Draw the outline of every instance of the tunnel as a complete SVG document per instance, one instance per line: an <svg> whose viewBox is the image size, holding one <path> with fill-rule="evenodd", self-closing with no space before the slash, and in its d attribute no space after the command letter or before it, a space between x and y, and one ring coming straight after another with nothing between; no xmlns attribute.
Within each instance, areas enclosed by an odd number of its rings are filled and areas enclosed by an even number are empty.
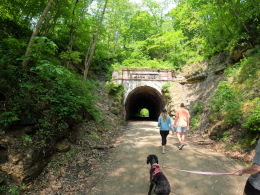
<svg viewBox="0 0 260 195"><path fill-rule="evenodd" d="M149 117L148 120L158 120L158 118L160 114L162 109L165 106L164 99L160 92L154 88L149 86L142 86L136 88L129 93L126 99L125 104L125 108L126 114L125 119L128 120L134 120L138 119L140 120L144 117L140 117L140 110L144 108L148 109L149 113Z"/></svg>

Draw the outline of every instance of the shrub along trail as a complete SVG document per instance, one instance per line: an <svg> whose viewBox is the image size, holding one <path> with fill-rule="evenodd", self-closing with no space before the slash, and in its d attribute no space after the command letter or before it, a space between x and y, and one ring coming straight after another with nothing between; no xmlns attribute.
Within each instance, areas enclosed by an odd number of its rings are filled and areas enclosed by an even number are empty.
<svg viewBox="0 0 260 195"><path fill-rule="evenodd" d="M156 122L143 121L141 122L133 122L129 123L129 128L117 142L117 147L109 150L110 152L92 175L95 179L92 183L91 189L87 189L87 194L100 195L117 195L121 194L128 195L143 195L148 193L149 183L149 174L150 166L146 164L146 157L150 154L156 154L159 159L159 164L181 169L210 172L233 172L240 169L245 165L221 154L201 148L197 148L191 145L191 143L187 142L188 146L184 147L182 151L178 150L178 141L175 135L169 134L167 141L166 154L161 154L161 138L159 134L159 130ZM201 175L190 173L179 172L161 168L171 184L171 194L184 195L231 195L242 194L245 183L247 179L248 175L240 177L234 176L223 176Z"/></svg>

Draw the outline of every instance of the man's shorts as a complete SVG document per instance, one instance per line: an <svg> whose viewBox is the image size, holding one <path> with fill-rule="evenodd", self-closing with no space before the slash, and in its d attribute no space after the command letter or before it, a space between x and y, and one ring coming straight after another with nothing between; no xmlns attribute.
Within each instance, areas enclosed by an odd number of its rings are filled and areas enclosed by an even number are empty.
<svg viewBox="0 0 260 195"><path fill-rule="evenodd" d="M176 132L180 132L178 133L182 132L186 132L187 128L188 127L183 127L177 126L176 131Z"/></svg>
<svg viewBox="0 0 260 195"><path fill-rule="evenodd" d="M244 191L247 195L259 195L260 193L260 191L256 189L250 184L249 180L247 180Z"/></svg>

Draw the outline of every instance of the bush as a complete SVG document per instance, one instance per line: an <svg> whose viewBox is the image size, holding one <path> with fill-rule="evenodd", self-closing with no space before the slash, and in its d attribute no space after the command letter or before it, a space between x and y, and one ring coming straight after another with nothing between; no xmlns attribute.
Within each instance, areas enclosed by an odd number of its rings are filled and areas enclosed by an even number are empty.
<svg viewBox="0 0 260 195"><path fill-rule="evenodd" d="M259 60L260 53L260 49L255 48L248 51L248 57L241 60L240 65L239 75L238 75L237 79L239 83L242 83L246 81L247 80L251 80L253 83L255 78L256 79L258 76L258 72L260 69L260 58Z"/></svg>
<svg viewBox="0 0 260 195"><path fill-rule="evenodd" d="M241 83L248 79L253 79L257 78L258 74L259 66L260 66L259 62L256 61L255 57L250 57L242 60L241 63L240 73L238 77L238 82Z"/></svg>
<svg viewBox="0 0 260 195"><path fill-rule="evenodd" d="M193 130L197 129L199 120L200 120L201 116L199 115L197 115L191 119L190 126L191 130Z"/></svg>
<svg viewBox="0 0 260 195"><path fill-rule="evenodd" d="M192 130L193 130L197 129L198 125L198 121L199 122L203 111L204 105L203 103L199 101L200 102L197 102L191 110L191 114L195 116L191 119L190 126Z"/></svg>
<svg viewBox="0 0 260 195"><path fill-rule="evenodd" d="M94 107L97 98L92 91L95 86L88 80L84 86L80 78L61 66L55 66L50 64L45 60L43 64L31 69L37 75L30 75L24 74L21 70L8 65L6 68L0 75L4 79L0 82L4 84L9 83L9 85L1 85L6 87L0 87L1 91L5 94L6 100L5 107L6 111L2 115L6 118L0 123L4 123L7 126L12 124L14 121L19 120L21 114L24 113L29 116L32 112L41 113L44 120L39 121L42 125L44 127L50 126L56 122L53 121L63 121L70 117L75 118L79 117L77 113L81 108L85 108L95 119L100 120L100 114L98 109ZM4 69L0 65L0 69ZM49 122L47 126L47 121Z"/></svg>
<svg viewBox="0 0 260 195"><path fill-rule="evenodd" d="M245 58L238 63L233 66L229 66L225 71L226 78L230 78L230 81L232 81L232 85L226 81L219 82L219 87L215 91L211 99L210 105L211 107L211 113L212 113L219 118L215 120L223 120L224 129L241 121L242 114L243 112L243 117L248 117L242 125L245 129L243 138L241 144L245 148L251 147L255 146L260 135L260 107L258 102L259 100L259 81L260 59L259 57L260 53L259 49L255 48L248 51L247 58Z"/></svg>
<svg viewBox="0 0 260 195"><path fill-rule="evenodd" d="M259 106L255 108L251 116L248 117L246 121L243 125L243 127L244 127L251 131L259 131L260 133L260 106Z"/></svg>
<svg viewBox="0 0 260 195"><path fill-rule="evenodd" d="M228 126L229 125L237 123L240 119L242 114L241 109L241 104L237 98L238 98L236 94L232 91L231 84L226 81L222 81L221 83L220 81L218 88L215 90L210 102L211 113L219 113L221 117L222 117L224 121L224 125Z"/></svg>
<svg viewBox="0 0 260 195"><path fill-rule="evenodd" d="M168 88L171 86L170 82L165 83L162 87L162 92L165 92L163 93L167 92Z"/></svg>
<svg viewBox="0 0 260 195"><path fill-rule="evenodd" d="M59 65L55 65L45 59L54 58L54 54L57 49L56 45L52 42L45 38L36 38L36 41L32 49L32 53L30 57L33 63L30 64L31 67L28 73L23 73L21 66L13 66L13 60L11 61L3 60L8 51L2 51L0 65L0 90L4 97L4 103L2 107L4 119L0 122L7 126L13 125L16 121L20 120L21 116L25 115L30 119L32 114L37 114L39 120L37 122L40 129L39 132L44 132L47 134L51 134L50 130L69 118L81 118L78 114L82 108L86 110L98 121L102 120L102 118L99 110L94 106L97 98L92 91L96 88L96 84L90 80L89 80L83 85L81 76L75 74ZM13 39L7 41L15 42Z"/></svg>
<svg viewBox="0 0 260 195"><path fill-rule="evenodd" d="M117 84L112 81L107 81L105 87L106 90L109 95L113 96L120 95L124 95L125 91L124 86L123 84Z"/></svg>
<svg viewBox="0 0 260 195"><path fill-rule="evenodd" d="M78 51L71 51L70 54L70 59L71 57L70 61L74 64L78 64L82 61L80 57L81 53ZM61 55L61 59L63 59L67 61L69 60L69 51L63 52L65 51L62 51L60 57Z"/></svg>
<svg viewBox="0 0 260 195"><path fill-rule="evenodd" d="M202 113L204 106L204 104L203 103L199 101L200 102L198 102L193 106L195 107L191 109L191 114L196 115L198 113Z"/></svg>
<svg viewBox="0 0 260 195"><path fill-rule="evenodd" d="M25 49L26 51L27 44L24 40L20 40L10 37L6 39L4 39L1 41L0 42L0 64L10 64L14 65L18 63L18 62L16 59L21 57L24 53Z"/></svg>

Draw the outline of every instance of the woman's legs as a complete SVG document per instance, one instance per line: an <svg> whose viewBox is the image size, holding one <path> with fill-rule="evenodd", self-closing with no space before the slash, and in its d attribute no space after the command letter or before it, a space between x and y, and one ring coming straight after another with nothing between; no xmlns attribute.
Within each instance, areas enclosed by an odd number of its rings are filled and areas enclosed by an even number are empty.
<svg viewBox="0 0 260 195"><path fill-rule="evenodd" d="M160 131L160 132L162 139L162 150L166 149L165 148L165 144L166 146L167 140L166 139L169 133L169 131Z"/></svg>
<svg viewBox="0 0 260 195"><path fill-rule="evenodd" d="M165 137L165 142L164 146L166 146L167 140L168 139L166 139L169 133L169 131L166 131L165 134L166 134Z"/></svg>

